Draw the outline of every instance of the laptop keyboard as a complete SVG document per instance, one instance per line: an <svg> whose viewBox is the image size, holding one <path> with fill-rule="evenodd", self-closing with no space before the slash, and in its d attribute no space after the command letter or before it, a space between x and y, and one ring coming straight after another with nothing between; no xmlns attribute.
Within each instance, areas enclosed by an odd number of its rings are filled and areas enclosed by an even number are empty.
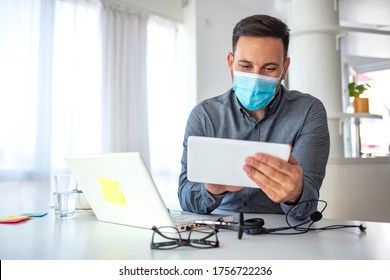
<svg viewBox="0 0 390 280"><path fill-rule="evenodd" d="M170 214L173 221L176 225L190 224L198 220L217 220L220 216L218 215L201 214L191 213L187 213L179 211L171 211ZM224 217L224 215L220 215L223 217Z"/></svg>

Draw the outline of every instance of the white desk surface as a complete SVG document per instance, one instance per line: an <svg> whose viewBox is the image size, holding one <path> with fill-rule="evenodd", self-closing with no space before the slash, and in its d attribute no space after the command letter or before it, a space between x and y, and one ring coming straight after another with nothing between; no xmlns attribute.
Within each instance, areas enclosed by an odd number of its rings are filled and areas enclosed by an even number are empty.
<svg viewBox="0 0 390 280"><path fill-rule="evenodd" d="M28 260L67 259L78 260L82 259L93 260L107 259L118 260L202 260L206 259L227 260L244 259L291 260L354 260L375 259L390 260L390 223L330 220L324 219L314 224L318 227L336 224L362 224L367 227L366 232L361 233L358 228L351 228L322 231L312 231L308 233L297 235L249 235L245 234L240 241L237 237L237 232L225 230L221 230L218 234L220 248L204 249L199 249L188 247L182 247L171 250L151 250L150 245L152 231L97 221L95 216L89 212L78 213L78 217L72 220L55 220L53 208L42 208L41 200L29 205L19 203L6 207L16 196L20 197L20 193L14 195L3 190L0 194L0 218L13 214L18 215L29 209L29 212L38 211L47 211L48 215L41 218L36 218L17 224L0 224L0 260ZM270 215L252 214L244 217L262 217L265 221L265 227L269 228L286 226L284 215ZM34 189L26 195L30 197L35 193Z"/></svg>
<svg viewBox="0 0 390 280"><path fill-rule="evenodd" d="M95 216L89 216L77 217L73 220L60 221L55 219L51 208L47 216L40 218L35 218L19 224L0 224L0 259L6 260L17 259L88 259L92 260L107 259L123 260L128 259L146 260L151 259L166 259L170 260L181 259L270 259L296 259L300 260L313 259L390 259L390 224L382 223L365 222L368 231L361 233L358 228L341 229L329 231L314 231L299 235L249 235L245 234L240 241L237 237L237 232L223 230L218 233L220 247L211 249L199 249L188 247L183 247L165 251L150 249L152 231L96 221ZM263 217L268 227L285 226L284 217L279 215L254 215ZM360 224L360 222L327 220L317 222L317 226L343 223L354 224Z"/></svg>

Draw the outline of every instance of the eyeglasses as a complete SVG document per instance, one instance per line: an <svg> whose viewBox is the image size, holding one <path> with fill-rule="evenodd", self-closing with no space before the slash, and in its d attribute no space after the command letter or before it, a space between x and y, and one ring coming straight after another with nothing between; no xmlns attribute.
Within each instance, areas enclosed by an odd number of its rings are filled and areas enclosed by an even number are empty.
<svg viewBox="0 0 390 280"><path fill-rule="evenodd" d="M180 233L177 228L168 226L166 227L157 227L152 227L153 233L151 244L151 249L157 249L164 250L173 249L182 246L188 246L202 249L206 249L210 248L219 247L219 243L217 235L217 230L209 226L204 226L197 228L193 229L189 232L188 239L183 239Z"/></svg>

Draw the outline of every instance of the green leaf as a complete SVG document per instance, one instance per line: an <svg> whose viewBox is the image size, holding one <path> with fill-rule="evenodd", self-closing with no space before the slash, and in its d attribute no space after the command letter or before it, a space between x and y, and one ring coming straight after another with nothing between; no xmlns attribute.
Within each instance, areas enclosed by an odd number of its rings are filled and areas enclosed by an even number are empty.
<svg viewBox="0 0 390 280"><path fill-rule="evenodd" d="M360 84L358 85L354 82L352 82L348 84L348 86L349 96L352 97L356 98L360 96L363 92L367 90L371 87L369 84L365 83L366 84Z"/></svg>

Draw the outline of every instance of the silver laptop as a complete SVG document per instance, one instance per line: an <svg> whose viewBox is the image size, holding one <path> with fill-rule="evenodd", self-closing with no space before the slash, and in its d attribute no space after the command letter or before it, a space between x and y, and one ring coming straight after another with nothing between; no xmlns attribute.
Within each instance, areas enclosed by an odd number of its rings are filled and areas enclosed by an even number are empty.
<svg viewBox="0 0 390 280"><path fill-rule="evenodd" d="M175 226L181 231L187 230L193 227L196 220L202 220L215 221L221 217L226 221L232 221L234 216L228 215L202 215L181 211L171 211L166 207L149 171L142 158L141 153L120 153L89 155L71 155L65 156L65 160L70 168L73 175L77 181L80 188L83 192L98 220L108 222L150 229L154 226Z"/></svg>

